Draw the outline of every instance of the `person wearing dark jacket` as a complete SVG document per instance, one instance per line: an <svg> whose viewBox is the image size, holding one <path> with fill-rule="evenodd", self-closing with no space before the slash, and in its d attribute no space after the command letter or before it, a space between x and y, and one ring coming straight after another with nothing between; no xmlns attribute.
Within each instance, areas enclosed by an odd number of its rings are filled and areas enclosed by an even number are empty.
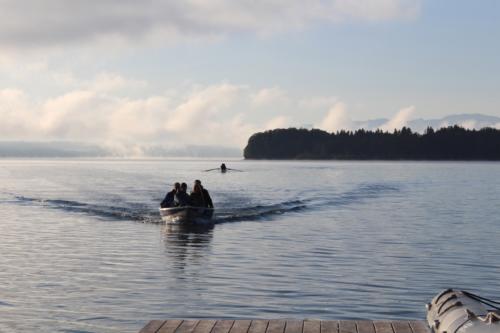
<svg viewBox="0 0 500 333"><path fill-rule="evenodd" d="M161 208L166 208L174 206L174 202L176 193L180 190L180 183L176 182L174 185L174 189L167 193L165 197L162 201L160 205Z"/></svg>
<svg viewBox="0 0 500 333"><path fill-rule="evenodd" d="M190 196L191 201L191 205L201 207L214 208L212 200L208 191L202 187L200 180L195 180L193 191Z"/></svg>
<svg viewBox="0 0 500 333"><path fill-rule="evenodd" d="M202 186L202 191L205 202L205 207L211 208L215 208L214 207L212 200L208 191Z"/></svg>
<svg viewBox="0 0 500 333"><path fill-rule="evenodd" d="M175 206L181 206L179 207L185 206L189 206L190 204L190 197L187 193L187 185L186 183L182 183L180 187L180 189L175 195L174 200Z"/></svg>
<svg viewBox="0 0 500 333"><path fill-rule="evenodd" d="M190 202L191 206L198 207L205 207L205 203L200 185L196 185L196 183L193 188L193 190L190 195Z"/></svg>

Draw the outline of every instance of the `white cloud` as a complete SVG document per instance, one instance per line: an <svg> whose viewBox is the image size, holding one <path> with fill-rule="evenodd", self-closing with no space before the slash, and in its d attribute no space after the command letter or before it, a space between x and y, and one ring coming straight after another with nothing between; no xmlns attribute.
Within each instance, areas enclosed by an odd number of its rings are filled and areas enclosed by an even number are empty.
<svg viewBox="0 0 500 333"><path fill-rule="evenodd" d="M78 85L79 83L78 79L70 72L68 71L50 71L49 76L52 81L57 83L66 87Z"/></svg>
<svg viewBox="0 0 500 333"><path fill-rule="evenodd" d="M37 121L32 118L38 115L33 113L28 102L28 98L23 91L16 89L5 89L0 91L0 132L3 137L10 138L14 137L20 133L29 133L30 129L34 126L34 122Z"/></svg>
<svg viewBox="0 0 500 333"><path fill-rule="evenodd" d="M291 123L291 119L289 117L281 115L273 118L268 121L263 127L267 130L279 128L285 128L289 127Z"/></svg>
<svg viewBox="0 0 500 333"><path fill-rule="evenodd" d="M378 128L382 129L380 130L388 131L392 131L395 129L400 129L405 126L407 126L408 122L411 118L413 115L415 111L415 107L414 106L410 106L400 110L396 115L387 122Z"/></svg>
<svg viewBox="0 0 500 333"><path fill-rule="evenodd" d="M219 114L230 106L234 104L239 94L244 88L228 84L222 84L195 91L172 111L172 113L165 123L165 129L173 132L200 131L213 121Z"/></svg>
<svg viewBox="0 0 500 333"><path fill-rule="evenodd" d="M255 106L259 107L264 106L275 105L278 103L284 103L288 102L288 97L286 92L282 89L278 87L272 87L274 88L262 89L256 93L251 96L251 101Z"/></svg>
<svg viewBox="0 0 500 333"><path fill-rule="evenodd" d="M94 91L74 91L55 98L48 99L43 103L38 111L39 115L33 115L40 120L38 129L41 133L45 133L55 137L70 137L79 139L86 138L91 138L101 134L105 129L103 126L104 122L105 113L101 111L104 105L108 104L105 98L98 96Z"/></svg>
<svg viewBox="0 0 500 333"><path fill-rule="evenodd" d="M38 102L22 91L13 89L0 90L0 140L66 140L98 143L121 149L136 147L142 143L175 145L182 144L236 146L243 147L251 134L272 126L281 127L290 122L289 117L269 115L263 122L249 121L248 115L252 113L254 107L248 102L258 92L245 86L224 83L203 87L191 87L187 93L170 91L164 94L137 98L120 97L116 91L90 85L93 89L78 89Z"/></svg>
<svg viewBox="0 0 500 333"><path fill-rule="evenodd" d="M48 0L44 1L32 0L2 0L0 4L0 44L6 47L35 47L77 43L84 41L134 41L150 39L167 41L178 38L194 37L211 38L240 31L246 31L261 34L300 28L319 22L340 22L348 20L373 21L408 19L419 14L421 0L286 0L259 1L247 0L236 1L230 0L190 0L182 1L168 0L144 1L128 0L117 1L109 0L96 1L76 0Z"/></svg>
<svg viewBox="0 0 500 333"><path fill-rule="evenodd" d="M147 82L142 80L127 79L120 75L121 74L107 72L99 73L93 81L87 83L88 88L94 90L104 92L108 92L113 91L122 90L126 88L131 89L142 89L147 87Z"/></svg>
<svg viewBox="0 0 500 333"><path fill-rule="evenodd" d="M319 125L319 128L323 129L329 132L334 132L340 130L351 130L353 127L353 122L347 111L345 104L341 102L337 102L333 107L331 107L326 116Z"/></svg>

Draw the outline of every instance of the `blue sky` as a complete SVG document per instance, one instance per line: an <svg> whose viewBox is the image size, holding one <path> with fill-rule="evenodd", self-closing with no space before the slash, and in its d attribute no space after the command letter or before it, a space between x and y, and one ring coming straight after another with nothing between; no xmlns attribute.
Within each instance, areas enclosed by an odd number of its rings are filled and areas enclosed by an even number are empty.
<svg viewBox="0 0 500 333"><path fill-rule="evenodd" d="M170 1L104 1L100 2L49 0L42 7L35 2L3 1L0 5L0 104L0 140L88 140L122 146L135 142L203 143L241 146L252 132L278 126L297 126L309 124L328 130L348 127L350 121L392 117L392 125L401 126L411 118L435 118L458 113L481 113L499 116L500 58L500 2L492 0L473 1L453 0L357 0L265 1L191 0L181 3Z"/></svg>

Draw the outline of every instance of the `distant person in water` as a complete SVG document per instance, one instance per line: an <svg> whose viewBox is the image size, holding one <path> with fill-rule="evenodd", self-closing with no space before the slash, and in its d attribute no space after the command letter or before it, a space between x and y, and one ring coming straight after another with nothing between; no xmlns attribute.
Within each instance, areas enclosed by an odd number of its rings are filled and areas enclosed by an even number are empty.
<svg viewBox="0 0 500 333"><path fill-rule="evenodd" d="M242 172L242 170L235 169L229 168L227 167L225 163L222 163L218 168L214 168L205 170L203 170L204 172L215 171L220 171L222 173L226 173L228 171L235 171Z"/></svg>
<svg viewBox="0 0 500 333"><path fill-rule="evenodd" d="M169 192L168 192L163 200L160 205L161 208L166 208L174 206L174 202L176 193L179 191L181 186L180 183L176 182L174 185L174 188Z"/></svg>
<svg viewBox="0 0 500 333"><path fill-rule="evenodd" d="M195 180L193 191L190 196L191 204L191 205L199 207L214 208L213 203L208 191L201 185L201 181L199 180Z"/></svg>
<svg viewBox="0 0 500 333"><path fill-rule="evenodd" d="M175 194L174 201L175 206L186 206L190 205L190 197L187 193L187 184L183 182L180 186L180 190Z"/></svg>

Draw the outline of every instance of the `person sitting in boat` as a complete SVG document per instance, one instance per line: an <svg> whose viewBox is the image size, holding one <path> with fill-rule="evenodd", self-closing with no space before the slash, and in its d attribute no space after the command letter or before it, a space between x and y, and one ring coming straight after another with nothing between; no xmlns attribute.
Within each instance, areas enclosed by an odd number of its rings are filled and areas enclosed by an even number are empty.
<svg viewBox="0 0 500 333"><path fill-rule="evenodd" d="M190 204L190 197L187 193L187 184L183 182L180 186L180 190L175 194L174 199L175 206L189 206Z"/></svg>
<svg viewBox="0 0 500 333"><path fill-rule="evenodd" d="M213 203L208 191L201 185L201 181L200 180L196 180L194 184L193 191L190 196L191 204L193 206L201 207L214 208Z"/></svg>
<svg viewBox="0 0 500 333"><path fill-rule="evenodd" d="M180 183L176 182L174 185L174 189L173 189L169 192L168 192L163 200L160 205L161 208L166 208L174 206L174 202L176 193L180 190Z"/></svg>
<svg viewBox="0 0 500 333"><path fill-rule="evenodd" d="M205 207L212 208L214 208L212 200L208 191L202 185L200 180L196 180L195 183L197 183L200 185L204 200L205 200Z"/></svg>
<svg viewBox="0 0 500 333"><path fill-rule="evenodd" d="M225 163L222 163L220 167L221 172L224 173L227 171L227 167L226 167Z"/></svg>

